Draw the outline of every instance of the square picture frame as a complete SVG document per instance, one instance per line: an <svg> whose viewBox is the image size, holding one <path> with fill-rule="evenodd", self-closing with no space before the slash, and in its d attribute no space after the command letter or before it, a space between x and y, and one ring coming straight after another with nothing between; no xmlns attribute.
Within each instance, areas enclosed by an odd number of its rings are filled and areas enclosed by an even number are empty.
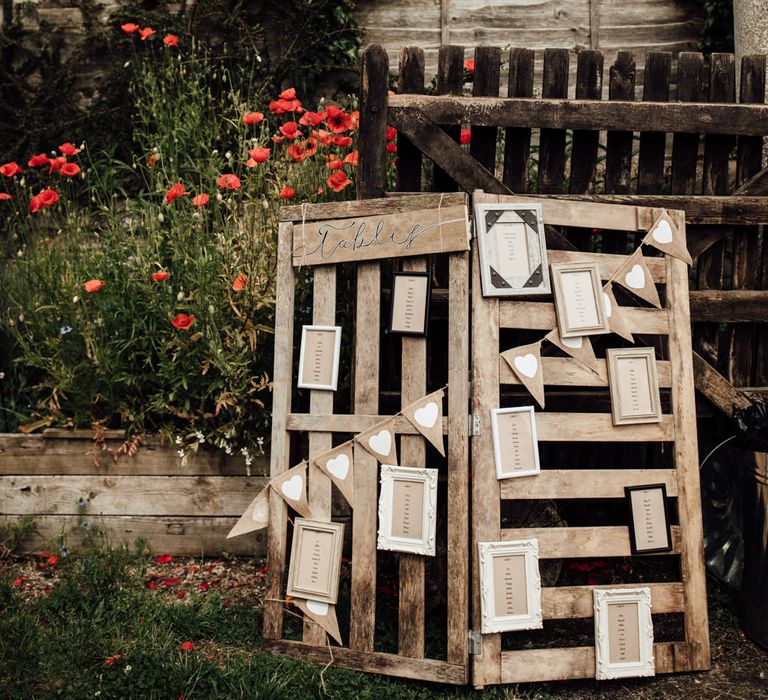
<svg viewBox="0 0 768 700"><path fill-rule="evenodd" d="M611 348L606 350L606 360L611 400L612 421L615 426L661 422L661 402L654 347L633 347L631 348Z"/></svg>
<svg viewBox="0 0 768 700"><path fill-rule="evenodd" d="M380 479L381 488L378 509L379 525L377 543L377 549L435 556L437 485L438 470L434 469L381 464Z"/></svg>
<svg viewBox="0 0 768 700"><path fill-rule="evenodd" d="M557 322L561 338L571 338L579 336L606 334L610 332L607 315L606 315L599 269L596 262L576 262L572 263L552 263L551 273Z"/></svg>
<svg viewBox="0 0 768 700"><path fill-rule="evenodd" d="M595 632L595 677L599 680L634 677L655 676L653 645L653 626L651 614L651 588L646 588L608 589L593 589L593 597Z"/></svg>
<svg viewBox="0 0 768 700"><path fill-rule="evenodd" d="M541 580L538 562L539 551L537 539L478 543L478 547L481 599L481 630L482 634L543 628L541 604Z"/></svg>
<svg viewBox="0 0 768 700"><path fill-rule="evenodd" d="M297 387L306 389L336 391L338 382L339 363L341 340L341 326L305 325L302 330L299 360ZM327 339L329 335L334 335L330 343Z"/></svg>
<svg viewBox="0 0 768 700"><path fill-rule="evenodd" d="M298 517L294 521L293 535L286 593L293 597L332 604L337 603L344 530L343 523L328 522Z"/></svg>
<svg viewBox="0 0 768 700"><path fill-rule="evenodd" d="M428 333L429 315L431 292L431 274L427 272L416 272L394 271L392 274L388 330L390 334L426 337Z"/></svg>
<svg viewBox="0 0 768 700"><path fill-rule="evenodd" d="M533 405L520 407L491 409L491 423L494 458L497 480L531 476L540 474L540 463L535 413Z"/></svg>
<svg viewBox="0 0 768 700"><path fill-rule="evenodd" d="M629 522L630 546L633 555L658 553L672 551L673 547L669 517L669 511L666 486L663 482L657 484L625 486L625 495L627 503Z"/></svg>
<svg viewBox="0 0 768 700"><path fill-rule="evenodd" d="M496 297L545 295L551 293L551 287L542 212L539 204L510 202L506 203L480 203L475 205L475 227L479 249L482 291L484 297Z"/></svg>

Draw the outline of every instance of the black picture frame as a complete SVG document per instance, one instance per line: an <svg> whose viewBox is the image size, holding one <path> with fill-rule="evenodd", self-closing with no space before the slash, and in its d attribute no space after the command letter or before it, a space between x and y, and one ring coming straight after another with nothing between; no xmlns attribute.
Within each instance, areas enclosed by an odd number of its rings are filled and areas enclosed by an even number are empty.
<svg viewBox="0 0 768 700"><path fill-rule="evenodd" d="M654 484L625 486L624 490L627 507L628 523L630 542L630 546L632 555L639 555L669 552L673 550L673 545L671 533L669 505L667 495L666 484L662 483ZM659 490L662 496L664 519L664 525L667 537L668 546L664 547L647 548L639 549L637 545L637 539L634 524L635 522L634 511L631 497L633 492L646 490Z"/></svg>
<svg viewBox="0 0 768 700"><path fill-rule="evenodd" d="M388 320L388 330L389 334L396 335L422 337L427 337L428 333L430 304L431 300L431 273L419 271L393 271L391 275L391 281L390 304ZM423 330L406 330L394 328L395 301L396 295L396 286L399 278L417 277L426 279L424 318Z"/></svg>

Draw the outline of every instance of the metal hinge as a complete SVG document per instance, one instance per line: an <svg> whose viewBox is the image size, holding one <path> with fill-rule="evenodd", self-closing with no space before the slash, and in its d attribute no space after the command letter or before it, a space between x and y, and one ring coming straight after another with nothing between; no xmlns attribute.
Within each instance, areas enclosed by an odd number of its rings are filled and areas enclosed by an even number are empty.
<svg viewBox="0 0 768 700"><path fill-rule="evenodd" d="M469 649L469 654L475 656L482 656L482 637L480 633L469 629L468 633Z"/></svg>
<svg viewBox="0 0 768 700"><path fill-rule="evenodd" d="M468 434L472 437L480 435L481 425L480 416L475 414L470 414L468 417Z"/></svg>

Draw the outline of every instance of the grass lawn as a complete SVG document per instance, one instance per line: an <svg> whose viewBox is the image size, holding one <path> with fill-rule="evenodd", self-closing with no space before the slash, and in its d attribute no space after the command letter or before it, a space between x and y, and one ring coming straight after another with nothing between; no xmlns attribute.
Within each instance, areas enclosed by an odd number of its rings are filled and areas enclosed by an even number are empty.
<svg viewBox="0 0 768 700"><path fill-rule="evenodd" d="M724 698L768 699L768 655L739 633L736 598L710 580L710 609L713 644L713 670L708 673L663 676L649 680L606 682L568 682L488 689L482 693L415 682L400 681L270 656L261 647L261 601L263 594L263 563L255 560L202 560L161 557L159 561L140 544L131 550L94 543L76 554L60 553L21 558L7 557L0 561L0 698L152 698L176 700L180 698L404 698L684 698L688 700Z"/></svg>

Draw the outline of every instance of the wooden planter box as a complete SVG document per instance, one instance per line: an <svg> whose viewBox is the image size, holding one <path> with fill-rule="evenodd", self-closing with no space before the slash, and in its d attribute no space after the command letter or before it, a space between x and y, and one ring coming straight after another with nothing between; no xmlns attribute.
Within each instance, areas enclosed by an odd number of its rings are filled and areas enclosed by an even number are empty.
<svg viewBox="0 0 768 700"><path fill-rule="evenodd" d="M21 551L32 551L57 545L64 536L68 547L76 546L88 529L97 527L105 530L111 542L132 542L139 537L146 538L154 551L174 554L215 556L226 552L239 555L263 555L267 538L264 532L227 540L225 536L267 480L268 457L255 459L248 478L242 456L202 450L190 456L183 467L175 449L157 437L148 438L135 456L114 461L109 452L99 451L94 455L91 431L55 431L33 435L0 434L0 524L30 514L35 516L36 532L24 538ZM112 431L107 434L107 445L114 450L122 444L122 432Z"/></svg>

